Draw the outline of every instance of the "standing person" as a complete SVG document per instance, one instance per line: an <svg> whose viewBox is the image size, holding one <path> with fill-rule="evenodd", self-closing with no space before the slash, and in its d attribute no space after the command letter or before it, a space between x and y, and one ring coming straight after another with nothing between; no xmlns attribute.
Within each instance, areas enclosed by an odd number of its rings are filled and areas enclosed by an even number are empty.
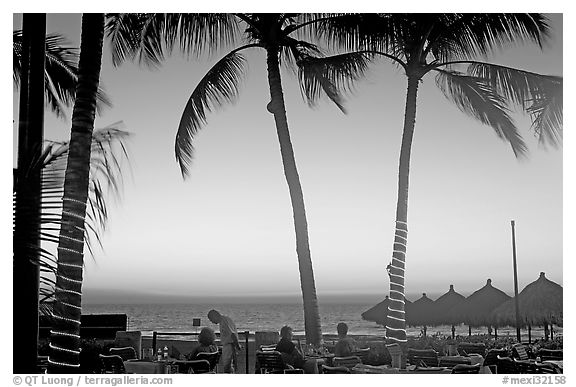
<svg viewBox="0 0 576 387"><path fill-rule="evenodd" d="M357 350L358 346L355 340L347 336L348 331L348 327L346 323L341 322L337 325L337 329L339 340L335 346L335 356L342 357L351 356L353 352Z"/></svg>
<svg viewBox="0 0 576 387"><path fill-rule="evenodd" d="M219 324L221 345L222 345L222 360L224 373L234 373L234 367L237 366L237 351L241 349L238 338L238 335L236 327L233 321L230 317L222 315L217 310L210 310L208 313L208 319L215 324Z"/></svg>

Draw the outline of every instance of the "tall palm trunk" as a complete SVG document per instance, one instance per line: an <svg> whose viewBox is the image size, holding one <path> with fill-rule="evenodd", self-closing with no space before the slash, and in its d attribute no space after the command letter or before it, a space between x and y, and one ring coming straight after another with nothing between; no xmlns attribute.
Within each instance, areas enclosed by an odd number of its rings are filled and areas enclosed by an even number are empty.
<svg viewBox="0 0 576 387"><path fill-rule="evenodd" d="M386 335L388 339L401 344L405 354L406 334L405 307L405 262L408 232L407 222L410 156L415 123L417 94L419 77L408 73L408 82L403 133L399 164L398 193L396 215L396 221L392 260L389 271L390 281L390 300L386 328Z"/></svg>
<svg viewBox="0 0 576 387"><path fill-rule="evenodd" d="M64 185L62 220L58 249L58 262L56 288L55 318L51 332L50 343L49 372L54 373L78 373L79 367L81 300L83 264L84 230L89 179L91 144L95 118L97 93L100 75L104 29L104 14L84 14L82 18L82 27L81 46L76 94L73 112L69 154Z"/></svg>
<svg viewBox="0 0 576 387"><path fill-rule="evenodd" d="M15 185L16 193L13 244L13 330L14 345L13 350L14 360L13 373L35 373L37 364L39 280L40 229L41 189L41 166L37 164L42 151L43 133L46 14L23 14L22 70L20 94L18 146L18 166Z"/></svg>
<svg viewBox="0 0 576 387"><path fill-rule="evenodd" d="M290 138L281 81L278 56L279 52L277 47L269 47L267 51L267 66L271 100L267 108L274 116L281 152L285 176L289 189L293 212L296 240L296 246L299 268L302 294L303 298L306 342L311 344L318 345L322 342L322 337L315 283L308 238L308 229L303 195Z"/></svg>

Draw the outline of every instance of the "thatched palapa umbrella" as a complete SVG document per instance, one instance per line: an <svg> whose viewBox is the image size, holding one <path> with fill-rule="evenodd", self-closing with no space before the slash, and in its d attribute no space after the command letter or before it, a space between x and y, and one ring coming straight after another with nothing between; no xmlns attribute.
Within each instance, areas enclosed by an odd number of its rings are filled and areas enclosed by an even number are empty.
<svg viewBox="0 0 576 387"><path fill-rule="evenodd" d="M469 334L471 334L471 327L487 326L488 327L497 325L490 314L494 309L512 298L502 291L492 286L491 279L488 279L486 285L472 294L462 303L457 305L449 311L450 315L469 325Z"/></svg>
<svg viewBox="0 0 576 387"><path fill-rule="evenodd" d="M382 301L376 305L361 314L361 315L364 320L376 322L378 324L385 326L388 312L389 298L387 295L386 298ZM406 307L412 303L405 298L405 303Z"/></svg>
<svg viewBox="0 0 576 387"><path fill-rule="evenodd" d="M427 325L434 325L434 317L435 313L434 306L434 301L427 297L425 292L422 297L415 301L409 306L407 304L406 311L406 324L413 326L423 326L423 333L425 337L426 335Z"/></svg>
<svg viewBox="0 0 576 387"><path fill-rule="evenodd" d="M447 324L452 326L452 338L455 338L455 329L454 325L462 322L455 316L448 312L465 301L465 297L454 290L454 286L450 284L450 288L448 292L438 298L434 303L435 315L433 319L434 324L439 325Z"/></svg>
<svg viewBox="0 0 576 387"><path fill-rule="evenodd" d="M529 330L531 326L544 326L563 323L563 288L558 284L547 279L544 272L541 272L539 278L535 281L529 284L518 294L518 298L521 321L529 326ZM491 315L499 324L511 325L515 325L515 310L514 299L510 299L494 310Z"/></svg>

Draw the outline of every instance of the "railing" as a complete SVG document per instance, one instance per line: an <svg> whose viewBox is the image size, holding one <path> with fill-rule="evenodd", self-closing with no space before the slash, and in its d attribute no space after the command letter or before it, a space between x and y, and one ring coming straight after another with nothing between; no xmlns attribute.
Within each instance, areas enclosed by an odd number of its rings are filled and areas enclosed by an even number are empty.
<svg viewBox="0 0 576 387"><path fill-rule="evenodd" d="M200 333L196 332L161 332L153 331L152 338L152 342L153 354L155 355L157 351L157 338L159 335L166 336L196 336ZM249 358L248 354L249 350L249 339L250 331L239 332L239 335L245 335L245 365L246 369L244 373L249 374ZM220 333L216 331L216 336L219 337Z"/></svg>

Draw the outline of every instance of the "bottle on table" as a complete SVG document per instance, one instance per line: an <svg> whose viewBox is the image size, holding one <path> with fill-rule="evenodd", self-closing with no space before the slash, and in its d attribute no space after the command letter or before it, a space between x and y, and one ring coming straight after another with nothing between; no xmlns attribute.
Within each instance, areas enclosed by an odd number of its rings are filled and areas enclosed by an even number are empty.
<svg viewBox="0 0 576 387"><path fill-rule="evenodd" d="M157 360L160 361L162 360L162 355L163 357L162 351L161 347L160 349L159 347L157 350Z"/></svg>
<svg viewBox="0 0 576 387"><path fill-rule="evenodd" d="M164 346L163 351L163 359L166 359L164 360L168 359L168 347L166 346Z"/></svg>

